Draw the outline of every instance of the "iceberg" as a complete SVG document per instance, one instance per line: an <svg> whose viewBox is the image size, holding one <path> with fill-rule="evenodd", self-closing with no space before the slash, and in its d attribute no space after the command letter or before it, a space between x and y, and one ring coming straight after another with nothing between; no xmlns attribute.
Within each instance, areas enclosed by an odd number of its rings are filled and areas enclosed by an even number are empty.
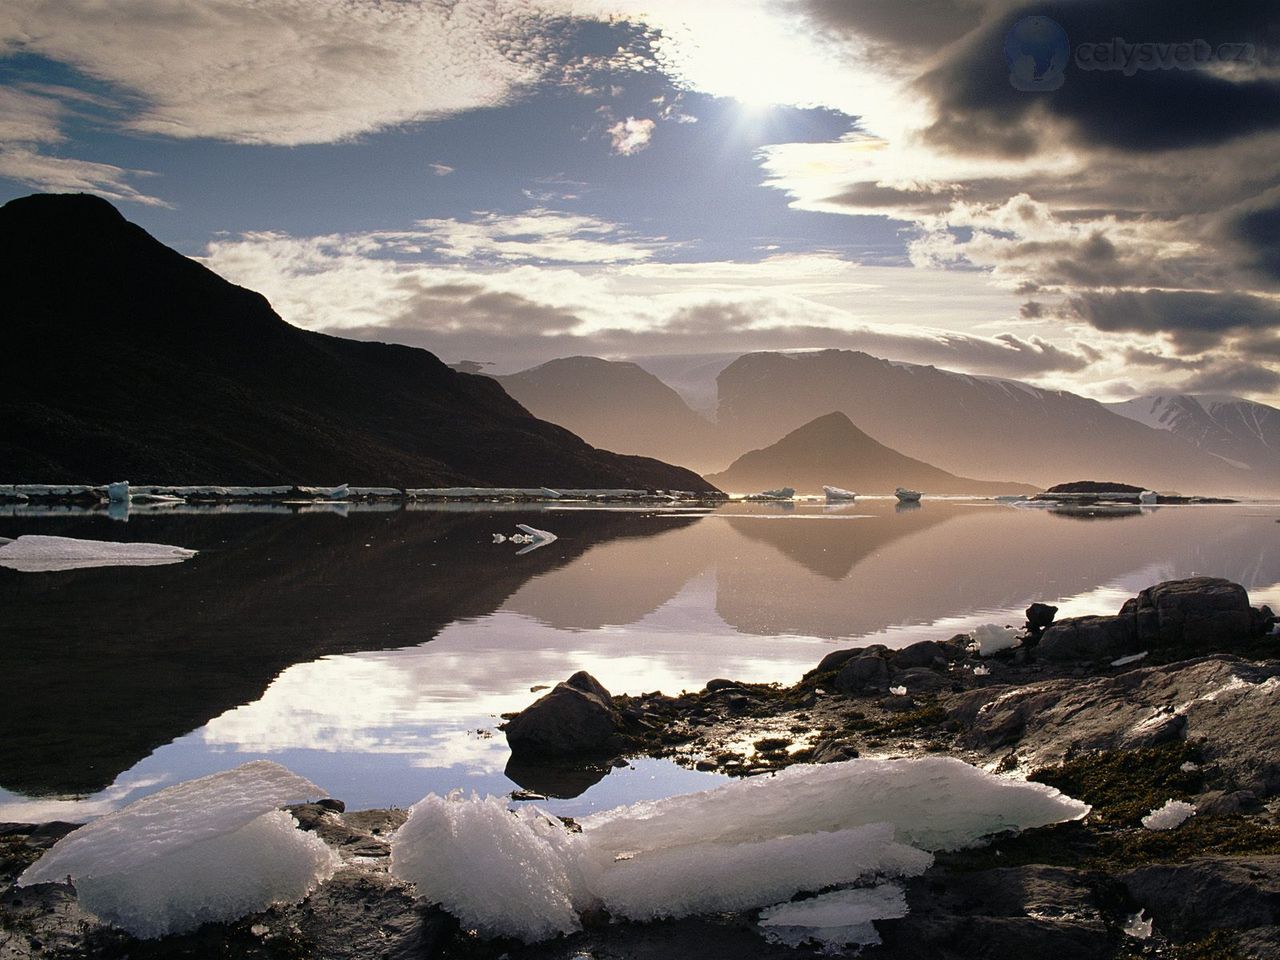
<svg viewBox="0 0 1280 960"><path fill-rule="evenodd" d="M1158 504L1159 500L1159 495L1155 491L1145 490L1139 493L1139 500L1140 504L1149 505Z"/></svg>
<svg viewBox="0 0 1280 960"><path fill-rule="evenodd" d="M52 572L106 566L150 566L180 563L196 555L197 551L163 544L84 540L64 537L40 535L24 535L0 547L0 566L24 572Z"/></svg>
<svg viewBox="0 0 1280 960"><path fill-rule="evenodd" d="M598 903L616 917L640 920L776 905L798 893L878 878L920 875L932 862L932 851L965 848L992 834L1081 818L1091 808L1046 786L1000 778L951 757L899 760L858 759L818 766L793 766L773 776L738 781L710 791L626 806L580 819L580 834L528 806L513 814L496 798L430 795L411 809L407 823L391 839L391 872L486 936L505 935L534 939L579 929L578 913Z"/></svg>
<svg viewBox="0 0 1280 960"><path fill-rule="evenodd" d="M1151 811L1141 819L1142 826L1149 830L1160 831L1176 829L1197 812L1195 805L1182 801L1170 799L1162 806Z"/></svg>
<svg viewBox="0 0 1280 960"><path fill-rule="evenodd" d="M855 492L833 486L828 486L824 485L823 490L828 502L854 501L858 495Z"/></svg>
<svg viewBox="0 0 1280 960"><path fill-rule="evenodd" d="M921 500L922 494L920 491L910 490L903 487L897 487L895 490L895 495L899 501L903 503L914 503Z"/></svg>
<svg viewBox="0 0 1280 960"><path fill-rule="evenodd" d="M18 886L71 880L84 909L142 939L189 931L206 922L232 920L275 903L297 901L336 870L339 858L318 836L300 831L293 817L278 807L324 796L322 789L271 761L254 761L224 772L171 786L81 827L58 842L18 878Z"/></svg>
<svg viewBox="0 0 1280 960"><path fill-rule="evenodd" d="M517 552L517 556L525 554L555 542L558 538L555 534L524 524L516 524L517 528L524 532L525 540L529 545Z"/></svg>
<svg viewBox="0 0 1280 960"><path fill-rule="evenodd" d="M992 623L977 626L970 634L972 641L977 644L979 655L985 657L1000 651L1014 647L1020 642L1017 629Z"/></svg>
<svg viewBox="0 0 1280 960"><path fill-rule="evenodd" d="M126 502L130 501L130 487L127 481L110 483L107 487L107 493L109 501L113 503Z"/></svg>

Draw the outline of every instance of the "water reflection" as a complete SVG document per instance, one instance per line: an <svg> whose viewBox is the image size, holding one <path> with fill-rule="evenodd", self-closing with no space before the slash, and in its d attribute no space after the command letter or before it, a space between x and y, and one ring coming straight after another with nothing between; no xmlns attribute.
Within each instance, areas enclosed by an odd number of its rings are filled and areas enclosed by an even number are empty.
<svg viewBox="0 0 1280 960"><path fill-rule="evenodd" d="M356 805L412 802L429 789L530 790L557 797L587 788L581 803L630 789L629 773L568 778L560 771L512 768L497 717L535 699L532 690L586 668L616 692L695 689L714 676L789 683L836 643L904 643L947 636L986 621L1016 622L1032 600L1057 603L1065 615L1107 612L1153 581L1195 574L1221 575L1245 584L1256 603L1280 601L1280 552L1274 533L1276 506L1164 507L1107 515L1127 523L1079 523L1056 512L942 500L902 513L892 501L865 500L837 507L730 504L713 511L602 510L489 506L320 516L134 516L126 526L100 518L0 521L0 537L32 532L169 542L202 550L185 567L0 576L7 625L0 661L13 693L1 706L0 786L22 794L87 794L86 815L172 779L212 772L260 755L280 760ZM559 534L557 543L521 558L492 544L492 535L518 520ZM647 790L668 791L683 774L659 767L643 773ZM0 794L0 819L19 819L33 801Z"/></svg>

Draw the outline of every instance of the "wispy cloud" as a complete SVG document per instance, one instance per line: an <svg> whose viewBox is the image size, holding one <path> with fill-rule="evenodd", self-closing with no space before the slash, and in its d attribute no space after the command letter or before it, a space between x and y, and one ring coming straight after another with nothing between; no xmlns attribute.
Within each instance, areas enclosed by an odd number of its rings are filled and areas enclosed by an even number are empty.
<svg viewBox="0 0 1280 960"><path fill-rule="evenodd" d="M611 148L613 153L626 156L630 156L646 148L651 141L656 125L655 121L645 118L629 117L619 120L608 128L608 133L611 139Z"/></svg>

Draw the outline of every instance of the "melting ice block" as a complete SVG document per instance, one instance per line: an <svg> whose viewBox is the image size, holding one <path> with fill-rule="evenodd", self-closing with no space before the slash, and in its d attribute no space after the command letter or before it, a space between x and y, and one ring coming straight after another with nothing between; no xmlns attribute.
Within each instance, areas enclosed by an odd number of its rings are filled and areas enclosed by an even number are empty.
<svg viewBox="0 0 1280 960"><path fill-rule="evenodd" d="M838 948L845 945L876 945L882 941L871 921L904 917L909 913L905 893L897 884L882 884L874 887L840 890L798 902L777 904L762 911L758 921L767 939L795 947L809 941L815 941L829 948Z"/></svg>
<svg viewBox="0 0 1280 960"><path fill-rule="evenodd" d="M979 656L989 656L996 652L1016 646L1019 642L1018 633L1016 629L992 623L977 626L970 634L971 638L978 646Z"/></svg>
<svg viewBox="0 0 1280 960"><path fill-rule="evenodd" d="M1149 830L1159 831L1176 829L1197 812L1195 805L1182 801L1170 799L1162 806L1152 810L1145 816L1141 820L1142 825Z"/></svg>
<svg viewBox="0 0 1280 960"><path fill-rule="evenodd" d="M299 900L337 868L337 856L315 835L299 831L293 817L278 807L324 796L324 790L271 761L255 761L218 774L177 784L81 827L58 842L18 878L19 886L73 880L82 907L138 937L153 937L192 930L204 922L232 920L275 903Z"/></svg>
<svg viewBox="0 0 1280 960"><path fill-rule="evenodd" d="M906 760L859 759L818 766L794 766L775 775L735 782L711 791L626 806L581 819L581 834L570 833L558 821L525 807L516 815L494 798L428 797L413 808L406 824L392 839L392 874L418 884L419 891L486 935L514 935L530 940L578 929L577 912L596 902L616 916L639 920L751 908L776 903L801 892L878 876L913 876L929 868L932 851L970 846L988 835L1084 817L1089 807L1044 785L1000 778L952 758L932 757Z"/></svg>
<svg viewBox="0 0 1280 960"><path fill-rule="evenodd" d="M163 544L110 542L41 535L24 535L9 543L0 546L0 565L24 572L49 572L105 566L146 566L179 563L196 555L197 551Z"/></svg>

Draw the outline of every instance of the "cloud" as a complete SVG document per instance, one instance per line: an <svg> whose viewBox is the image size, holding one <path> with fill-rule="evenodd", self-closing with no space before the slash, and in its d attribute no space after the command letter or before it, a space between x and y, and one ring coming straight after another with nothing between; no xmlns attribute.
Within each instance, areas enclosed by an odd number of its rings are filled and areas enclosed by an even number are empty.
<svg viewBox="0 0 1280 960"><path fill-rule="evenodd" d="M57 99L14 86L0 87L0 143L10 144L19 143L30 144L55 143L65 139L61 127L63 107Z"/></svg>
<svg viewBox="0 0 1280 960"><path fill-rule="evenodd" d="M607 131L611 139L611 151L619 155L630 156L644 149L649 145L656 125L655 121L645 118L629 117L624 120L620 120L609 127Z"/></svg>
<svg viewBox="0 0 1280 960"><path fill-rule="evenodd" d="M1261 329L1280 329L1280 301L1250 295L1212 292L1153 290L1130 291L1111 293L1087 292L1068 300L1069 309L1077 316L1103 331L1126 331L1217 334L1248 328Z"/></svg>
<svg viewBox="0 0 1280 960"><path fill-rule="evenodd" d="M134 131L183 139L205 137L240 143L291 145L340 141L387 128L511 102L557 63L560 40L554 19L533 4L508 0L460 0L448 3L385 3L374 0L316 3L305 0L163 0L158 6L155 0L68 0L54 4L33 0L10 0L0 8L0 55L20 52L54 59L141 98L140 108L123 122Z"/></svg>
<svg viewBox="0 0 1280 960"><path fill-rule="evenodd" d="M441 163L430 163L428 166L434 175L439 176L447 176L455 171L455 167Z"/></svg>
<svg viewBox="0 0 1280 960"><path fill-rule="evenodd" d="M19 145L15 147L0 146L0 178L15 180L37 190L53 192L89 192L112 200L133 202L154 206L170 206L162 199L142 192L127 181L131 178L150 176L147 171L131 170L108 164L46 155L34 149Z"/></svg>

